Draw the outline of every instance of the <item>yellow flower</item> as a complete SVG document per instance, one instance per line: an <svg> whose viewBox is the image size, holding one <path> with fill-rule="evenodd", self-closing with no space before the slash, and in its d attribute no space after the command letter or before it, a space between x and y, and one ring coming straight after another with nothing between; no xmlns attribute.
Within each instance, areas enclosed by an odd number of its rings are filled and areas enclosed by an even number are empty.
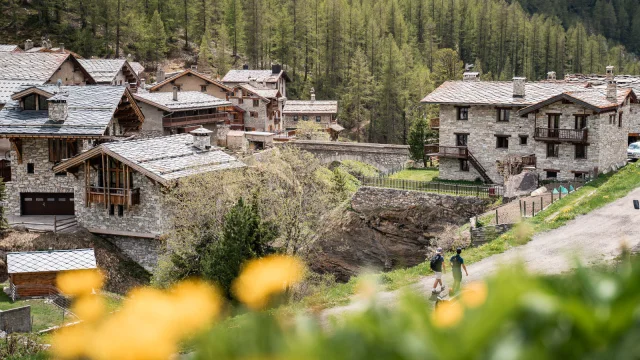
<svg viewBox="0 0 640 360"><path fill-rule="evenodd" d="M94 322L101 318L104 314L105 310L105 305L104 300L101 296L97 295L85 295L76 299L73 304L72 308L72 312L78 316L81 320L89 322Z"/></svg>
<svg viewBox="0 0 640 360"><path fill-rule="evenodd" d="M469 308L475 308L481 306L486 301L488 290L486 284L483 282L472 282L467 285L462 292L461 295L462 302Z"/></svg>
<svg viewBox="0 0 640 360"><path fill-rule="evenodd" d="M292 257L280 255L275 255L251 261L247 264L238 278L234 281L232 289L237 298L249 307L257 310L265 307L272 295L280 293L290 286L300 281L302 278L304 270L304 264L299 260Z"/></svg>
<svg viewBox="0 0 640 360"><path fill-rule="evenodd" d="M93 290L97 290L102 289L104 278L101 272L97 270L79 270L75 271L62 272L58 275L56 281L58 289L64 294L72 296L77 296L85 294L91 294Z"/></svg>
<svg viewBox="0 0 640 360"><path fill-rule="evenodd" d="M433 324L437 327L444 328L448 328L454 326L459 323L463 316L463 308L458 301L440 302L434 311L431 316Z"/></svg>
<svg viewBox="0 0 640 360"><path fill-rule="evenodd" d="M86 356L87 352L87 339L91 339L91 330L84 326L80 325L71 326L63 328L56 332L51 339L52 343L51 351L55 355L54 358L59 359L74 359Z"/></svg>
<svg viewBox="0 0 640 360"><path fill-rule="evenodd" d="M572 211L574 209L570 206L567 206L563 208L562 207L561 212L564 214L566 214Z"/></svg>
<svg viewBox="0 0 640 360"><path fill-rule="evenodd" d="M177 308L181 309L179 322L187 332L196 332L207 326L219 313L222 306L222 299L218 291L210 285L200 281L187 281L179 284L172 288L172 297ZM198 311L191 311L196 308Z"/></svg>

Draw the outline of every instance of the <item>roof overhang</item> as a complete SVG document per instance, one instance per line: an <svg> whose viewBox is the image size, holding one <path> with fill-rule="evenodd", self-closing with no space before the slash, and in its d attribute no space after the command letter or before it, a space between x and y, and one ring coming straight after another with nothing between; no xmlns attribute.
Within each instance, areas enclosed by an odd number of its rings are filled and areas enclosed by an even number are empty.
<svg viewBox="0 0 640 360"><path fill-rule="evenodd" d="M217 86L226 91L232 91L231 87L227 86L220 82L205 76L201 74L190 69L186 69L186 70L166 79L150 88L149 91L152 92L157 90L169 83L189 74L193 75L214 85Z"/></svg>
<svg viewBox="0 0 640 360"><path fill-rule="evenodd" d="M232 102L226 102L228 103L213 106L209 105L210 106L197 106L174 109L168 107L150 100L140 96L139 94L133 94L134 99L167 112L185 111L196 110L224 107L232 106Z"/></svg>
<svg viewBox="0 0 640 360"><path fill-rule="evenodd" d="M19 92L13 94L11 97L12 100L18 100L22 98L31 94L36 94L41 95L47 98L52 97L54 94L43 90L37 87L39 85L34 85L32 86Z"/></svg>
<svg viewBox="0 0 640 360"><path fill-rule="evenodd" d="M595 112L596 113L600 113L615 110L618 108L618 104L602 107L596 106L585 101L577 98L566 93L563 93L558 95L551 97L545 100L529 106L519 110L518 114L522 116L526 115L532 112L559 101L565 100L584 107ZM633 94L633 91L629 92Z"/></svg>

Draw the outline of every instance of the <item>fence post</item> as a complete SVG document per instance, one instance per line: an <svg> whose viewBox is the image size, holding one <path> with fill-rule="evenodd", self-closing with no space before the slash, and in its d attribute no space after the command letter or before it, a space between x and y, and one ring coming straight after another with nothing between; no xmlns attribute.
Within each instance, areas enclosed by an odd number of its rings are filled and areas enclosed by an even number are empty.
<svg viewBox="0 0 640 360"><path fill-rule="evenodd" d="M536 216L535 215L535 201L532 201L532 217Z"/></svg>
<svg viewBox="0 0 640 360"><path fill-rule="evenodd" d="M520 217L522 217L522 200L520 199L519 201L519 205Z"/></svg>
<svg viewBox="0 0 640 360"><path fill-rule="evenodd" d="M562 191L559 191L559 200L561 200L562 196Z"/></svg>
<svg viewBox="0 0 640 360"><path fill-rule="evenodd" d="M54 215L54 219L53 230L54 234L57 233L57 217L58 216Z"/></svg>
<svg viewBox="0 0 640 360"><path fill-rule="evenodd" d="M523 203L524 207L523 205L524 214L524 217L526 217L526 201L524 201Z"/></svg>
<svg viewBox="0 0 640 360"><path fill-rule="evenodd" d="M498 210L497 208L495 211L496 221L496 225L499 225Z"/></svg>
<svg viewBox="0 0 640 360"><path fill-rule="evenodd" d="M543 196L541 196L540 200L541 204L540 208L541 212L544 208L543 203Z"/></svg>

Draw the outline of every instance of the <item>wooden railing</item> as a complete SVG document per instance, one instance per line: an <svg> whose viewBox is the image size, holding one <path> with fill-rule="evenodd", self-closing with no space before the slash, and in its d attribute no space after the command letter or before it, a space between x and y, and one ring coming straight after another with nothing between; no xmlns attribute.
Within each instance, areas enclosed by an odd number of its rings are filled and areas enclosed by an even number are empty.
<svg viewBox="0 0 640 360"><path fill-rule="evenodd" d="M467 147L461 146L449 146L429 145L425 145L425 155L436 156L446 158L454 158L467 159L469 154Z"/></svg>
<svg viewBox="0 0 640 360"><path fill-rule="evenodd" d="M140 203L140 188L135 188L131 189L117 188L95 187L93 186L88 189L88 198L90 203L106 203L108 194L109 198L109 203L115 205L136 205Z"/></svg>
<svg viewBox="0 0 640 360"><path fill-rule="evenodd" d="M586 142L588 139L588 129L568 129L546 128L535 128L534 138L537 140L555 140L559 141L582 142Z"/></svg>
<svg viewBox="0 0 640 360"><path fill-rule="evenodd" d="M530 155L522 156L522 165L525 167L536 167L537 161L535 154Z"/></svg>
<svg viewBox="0 0 640 360"><path fill-rule="evenodd" d="M439 129L440 123L440 119L438 118L434 118L430 119L430 128L433 129Z"/></svg>
<svg viewBox="0 0 640 360"><path fill-rule="evenodd" d="M228 113L224 112L220 112L218 113L208 114L188 116L178 117L167 117L163 118L163 126L166 127L180 126L211 123L217 122L224 121L228 119Z"/></svg>

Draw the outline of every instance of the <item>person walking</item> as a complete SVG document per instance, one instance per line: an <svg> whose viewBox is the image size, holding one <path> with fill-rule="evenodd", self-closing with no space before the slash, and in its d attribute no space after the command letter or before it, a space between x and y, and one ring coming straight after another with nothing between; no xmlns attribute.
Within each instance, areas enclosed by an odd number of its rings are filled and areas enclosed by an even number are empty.
<svg viewBox="0 0 640 360"><path fill-rule="evenodd" d="M457 247L456 251L456 255L452 256L450 260L451 267L454 280L453 289L454 294L458 292L460 288L462 277L462 270L463 268L467 277L468 273L463 259L460 254L461 254L462 249Z"/></svg>
<svg viewBox="0 0 640 360"><path fill-rule="evenodd" d="M438 284L440 284L441 292L445 290L445 286L442 281L442 273L446 270L445 263L443 255L442 256L443 252L442 248L438 247L436 251L436 255L431 259L430 264L431 269L435 272L435 279L433 287L432 293L437 293L436 289Z"/></svg>

